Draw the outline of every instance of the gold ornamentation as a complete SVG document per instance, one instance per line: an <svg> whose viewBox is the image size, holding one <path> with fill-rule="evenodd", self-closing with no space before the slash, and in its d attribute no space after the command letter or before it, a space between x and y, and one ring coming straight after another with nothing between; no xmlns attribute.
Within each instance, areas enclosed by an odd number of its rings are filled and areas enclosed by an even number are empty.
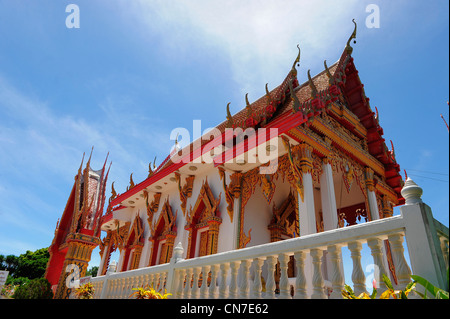
<svg viewBox="0 0 450 319"><path fill-rule="evenodd" d="M144 193L146 200L146 206L149 226L153 222L153 218L154 214L158 211L161 195L161 193L156 193L154 194L152 202L149 204L148 200L149 196L148 192L145 190L144 189Z"/></svg>
<svg viewBox="0 0 450 319"><path fill-rule="evenodd" d="M297 45L298 50L298 54L296 58L293 63L292 67L291 72L294 77L297 76L297 73L296 64L298 64L297 66L299 66L300 59L301 53L301 51L299 45Z"/></svg>
<svg viewBox="0 0 450 319"><path fill-rule="evenodd" d="M349 55L350 54L353 52L353 48L350 45L351 40L356 38L357 26L357 25L354 18L353 20L352 18L352 22L354 23L354 30L348 40L346 45L346 49ZM353 42L356 43L356 41Z"/></svg>
<svg viewBox="0 0 450 319"><path fill-rule="evenodd" d="M283 239L282 234L291 238L295 237L299 235L299 224L298 215L297 202L296 198L291 191L288 196L278 209L274 203L273 208L273 214L272 219L268 227L270 231L271 235L271 242L275 242Z"/></svg>
<svg viewBox="0 0 450 319"><path fill-rule="evenodd" d="M156 155L153 162L153 169L152 170L152 165L150 162L149 165L149 171L148 178L152 176L157 167L156 166L156 157L157 159Z"/></svg>
<svg viewBox="0 0 450 319"><path fill-rule="evenodd" d="M226 119L227 117L227 123L226 127L228 128L232 128L233 126L233 120L232 116L230 112L229 106L231 102L229 103L228 103L226 108L227 114Z"/></svg>
<svg viewBox="0 0 450 319"><path fill-rule="evenodd" d="M275 184L273 180L275 175L271 174L260 174L260 183L262 190L264 196L268 203L269 205L271 201L275 192L275 188L276 188Z"/></svg>
<svg viewBox="0 0 450 319"><path fill-rule="evenodd" d="M238 248L245 248L247 245L251 240L251 234L252 228L250 228L248 232L248 236L243 232L241 233L240 238L240 247Z"/></svg>
<svg viewBox="0 0 450 319"><path fill-rule="evenodd" d="M228 205L227 208L227 212L230 218L230 221L233 222L234 206L234 199L240 197L241 192L241 188L242 172L236 172L230 175L230 182L228 186L226 184L226 178L225 171L223 167L218 167L220 177L222 181L226 201Z"/></svg>
<svg viewBox="0 0 450 319"><path fill-rule="evenodd" d="M132 177L133 173L130 174L130 179L129 186L127 186L126 191L130 190L131 189L135 186L135 184Z"/></svg>
<svg viewBox="0 0 450 319"><path fill-rule="evenodd" d="M193 183L195 178L195 175L189 175L185 180L185 184L182 188L181 183L181 177L180 173L176 172L175 173L175 177L177 181L178 185L179 194L181 203L181 207L183 214L184 217L186 213L186 208L187 200L192 194Z"/></svg>
<svg viewBox="0 0 450 319"><path fill-rule="evenodd" d="M197 230L204 227L208 227L206 231L207 233L207 244L203 243L206 248L206 255L217 253L217 249L219 234L219 226L222 222L218 208L221 200L221 195L220 193L218 199L215 199L209 186L207 179L203 183L203 184L196 202L194 208L190 207L186 214L186 222L185 229L189 231L188 240L187 258L192 258L195 247L193 247L197 233Z"/></svg>

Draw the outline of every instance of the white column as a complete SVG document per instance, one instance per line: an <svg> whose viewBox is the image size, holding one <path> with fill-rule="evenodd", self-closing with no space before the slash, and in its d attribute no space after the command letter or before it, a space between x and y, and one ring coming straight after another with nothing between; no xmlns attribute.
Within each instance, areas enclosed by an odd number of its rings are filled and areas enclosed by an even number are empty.
<svg viewBox="0 0 450 319"><path fill-rule="evenodd" d="M371 219L372 220L376 220L380 219L380 217L377 202L376 195L374 191L367 190L367 194L368 198L369 208Z"/></svg>
<svg viewBox="0 0 450 319"><path fill-rule="evenodd" d="M441 249L441 244L437 234L436 223L432 214L431 208L421 201L422 189L408 177L401 192L406 201L405 205L399 208L405 223L405 237L407 245L413 274L418 275L426 279L434 285L443 289L448 289L447 284L447 269ZM420 291L421 286L417 284L416 288Z"/></svg>
<svg viewBox="0 0 450 319"><path fill-rule="evenodd" d="M316 233L316 220L315 215L314 196L313 192L314 190L313 186L312 177L310 173L302 173L303 185L303 201L300 195L298 195L299 209L300 231L300 236Z"/></svg>
<svg viewBox="0 0 450 319"><path fill-rule="evenodd" d="M369 207L368 207L370 214L370 220L376 220L380 219L380 216L377 203L377 200L374 187L374 174L373 170L367 167L365 169L365 181L368 200Z"/></svg>
<svg viewBox="0 0 450 319"><path fill-rule="evenodd" d="M338 228L338 219L337 212L336 199L333 180L333 174L331 165L325 160L322 167L323 172L320 177L322 210L324 227L325 231L334 229Z"/></svg>
<svg viewBox="0 0 450 319"><path fill-rule="evenodd" d="M239 249L240 224L241 204L241 196L238 197L240 198L235 198L234 200L233 213L233 249Z"/></svg>

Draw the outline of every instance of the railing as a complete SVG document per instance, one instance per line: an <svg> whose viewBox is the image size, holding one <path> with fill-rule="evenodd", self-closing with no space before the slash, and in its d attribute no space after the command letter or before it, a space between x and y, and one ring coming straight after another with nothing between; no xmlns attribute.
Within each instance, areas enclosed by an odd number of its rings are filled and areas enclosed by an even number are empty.
<svg viewBox="0 0 450 319"><path fill-rule="evenodd" d="M410 282L411 268L413 273L425 277L436 285L447 289L445 272L448 267L448 228L435 220L431 215L426 213L426 204L401 206L401 215L338 229L267 244L186 260L181 259L183 249L180 244L175 248L171 262L166 264L117 273L113 273L91 279L96 291L95 298L117 299L130 297L133 288L142 287L147 285L172 294L171 298L218 298L222 299L251 298L278 298L282 299L295 298L341 298L341 291L344 287L344 266L351 266L351 280L356 294L366 291L366 279L361 262L361 250L366 243L369 248L375 265L380 274L388 274L385 259L384 240L389 241L397 279L398 289L402 289ZM329 296L325 284L322 264L325 251L327 256L327 273L332 291ZM288 279L288 264L290 255L294 257L296 272L295 283ZM342 248L350 250L351 262L342 262ZM408 246L410 267L405 259L403 243L405 237ZM379 294L386 289L384 283L379 279ZM432 227L423 220L431 217ZM278 263L279 279L274 274Z"/></svg>

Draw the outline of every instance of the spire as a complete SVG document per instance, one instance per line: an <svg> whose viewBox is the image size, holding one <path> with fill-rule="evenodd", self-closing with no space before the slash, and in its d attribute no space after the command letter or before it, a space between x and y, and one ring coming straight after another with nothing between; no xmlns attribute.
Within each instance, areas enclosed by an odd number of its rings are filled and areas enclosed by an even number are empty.
<svg viewBox="0 0 450 319"><path fill-rule="evenodd" d="M354 30L350 37L349 38L347 42L345 50L346 49L349 55L350 54L353 52L353 48L350 45L351 40L356 38L357 26L357 25L354 18L353 20L352 18L352 22L354 23ZM356 43L356 40L353 42Z"/></svg>

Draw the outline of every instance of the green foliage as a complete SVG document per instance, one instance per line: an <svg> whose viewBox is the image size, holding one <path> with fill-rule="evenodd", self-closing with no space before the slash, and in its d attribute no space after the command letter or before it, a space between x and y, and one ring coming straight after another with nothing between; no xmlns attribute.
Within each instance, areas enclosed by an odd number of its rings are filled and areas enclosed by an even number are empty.
<svg viewBox="0 0 450 319"><path fill-rule="evenodd" d="M425 293L423 294L419 292L415 291L424 299L429 299L427 295L427 292L431 293L432 296L436 299L449 299L449 292L439 288L430 283L429 281L417 275L411 275L412 279L417 283L421 285L425 288ZM447 269L447 287L449 287L449 269Z"/></svg>
<svg viewBox="0 0 450 319"><path fill-rule="evenodd" d="M43 248L35 251L36 252L27 251L26 253L19 256L19 260L18 267L13 277L26 277L30 279L39 278L43 277L45 273L46 268L49 257L49 253L47 248Z"/></svg>
<svg viewBox="0 0 450 319"><path fill-rule="evenodd" d="M15 278L11 276L8 276L7 280L5 284L8 285L12 285L16 286L25 284L29 282L30 280L29 278L25 277L21 277Z"/></svg>
<svg viewBox="0 0 450 319"><path fill-rule="evenodd" d="M28 283L27 283L18 287L15 291L13 297L15 299L53 299L53 293L51 290L51 286L47 279L43 278L31 279Z"/></svg>
<svg viewBox="0 0 450 319"><path fill-rule="evenodd" d="M91 268L86 271L86 276L90 276L95 277L97 276L98 268L100 267L96 266L92 266Z"/></svg>
<svg viewBox="0 0 450 319"><path fill-rule="evenodd" d="M44 276L47 264L49 257L49 253L47 248L43 248L35 251L28 251L24 254L22 254L18 257L13 255L9 255L5 257L4 255L0 255L0 270L9 270L9 277L14 278L26 277L30 279L41 278Z"/></svg>

